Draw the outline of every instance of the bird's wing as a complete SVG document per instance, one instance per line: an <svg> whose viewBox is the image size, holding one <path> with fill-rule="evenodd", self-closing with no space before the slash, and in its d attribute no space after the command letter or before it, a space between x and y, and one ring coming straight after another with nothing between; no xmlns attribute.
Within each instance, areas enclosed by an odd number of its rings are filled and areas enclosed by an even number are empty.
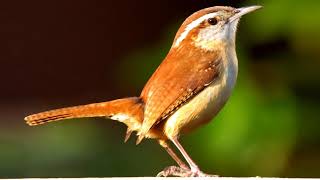
<svg viewBox="0 0 320 180"><path fill-rule="evenodd" d="M204 52L200 53L196 53L189 51L186 53L179 53L179 50L171 50L166 58L149 80L142 92L141 96L145 103L144 115L144 119L140 133L140 140L142 140L144 135L149 131L149 129L172 114L182 105L191 99L219 76L221 69L222 59L220 53ZM201 56L197 55L201 53Z"/></svg>

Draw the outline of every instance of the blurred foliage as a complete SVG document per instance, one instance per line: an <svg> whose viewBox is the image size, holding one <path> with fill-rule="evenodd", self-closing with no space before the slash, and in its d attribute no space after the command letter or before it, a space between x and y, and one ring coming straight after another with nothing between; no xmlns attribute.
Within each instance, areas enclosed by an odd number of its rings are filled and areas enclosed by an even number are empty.
<svg viewBox="0 0 320 180"><path fill-rule="evenodd" d="M191 134L182 137L183 144L189 153L205 172L214 173L226 176L275 176L298 177L320 177L320 145L319 118L318 113L320 109L319 97L320 83L319 69L320 65L320 23L318 19L320 15L320 1L271 0L269 1L249 1L245 4L263 4L264 9L244 17L240 24L237 42L237 48L239 63L239 73L237 85L229 101L226 106L213 122ZM166 166L175 164L168 155L153 141L144 141L140 146L134 146L134 137L126 144L122 143L125 130L124 126L108 120L96 119L98 120L78 120L54 123L47 126L31 128L20 127L21 131L13 133L8 131L0 131L0 177L48 177L115 176L152 176ZM165 32L161 41L151 46L139 47L122 61L116 69L122 69L113 76L129 88L141 89L148 78L159 64L169 49L175 32L179 24L174 24L170 31Z"/></svg>

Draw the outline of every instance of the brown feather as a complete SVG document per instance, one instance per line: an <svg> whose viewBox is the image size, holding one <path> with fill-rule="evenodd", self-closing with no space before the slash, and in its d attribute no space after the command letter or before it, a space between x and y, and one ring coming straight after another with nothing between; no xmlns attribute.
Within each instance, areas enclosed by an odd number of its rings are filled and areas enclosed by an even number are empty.
<svg viewBox="0 0 320 180"><path fill-rule="evenodd" d="M144 100L145 104L144 120L139 134L138 143L142 140L144 135L156 124L173 114L177 109L204 89L205 87L216 79L220 73L219 65L222 61L221 54L221 49L218 48L214 51L207 51L194 47L194 39L196 39L201 28L205 25L201 22L198 27L191 30L180 46L176 47L172 47L166 58L154 73L145 86L140 96ZM193 14L184 21L177 33L173 44L191 22L206 14L222 10L230 12L235 9L231 7L217 6L204 9Z"/></svg>
<svg viewBox="0 0 320 180"><path fill-rule="evenodd" d="M220 71L219 66L221 59L219 51L215 52L207 52L200 49L197 49L193 46L186 45L181 47L172 49L171 50L168 55L149 80L142 92L141 96L145 103L146 101L145 108L144 119L140 133L140 140L143 138L144 134L148 132L152 127L172 114L175 110L193 97L214 80L219 75ZM188 50L193 47L192 51ZM187 45L191 43L183 43ZM198 32L191 32L195 34ZM195 52L200 51L202 52Z"/></svg>
<svg viewBox="0 0 320 180"><path fill-rule="evenodd" d="M143 117L143 104L140 98L134 97L132 98L119 99L113 101L83 105L52 110L27 116L25 119L26 123L32 126L43 124L49 122L67 119L79 118L90 117L108 117L112 119L112 116L118 114L124 114L130 117L131 121L141 124ZM131 127L133 122L129 122L128 120L123 122L126 124L129 124L129 130Z"/></svg>

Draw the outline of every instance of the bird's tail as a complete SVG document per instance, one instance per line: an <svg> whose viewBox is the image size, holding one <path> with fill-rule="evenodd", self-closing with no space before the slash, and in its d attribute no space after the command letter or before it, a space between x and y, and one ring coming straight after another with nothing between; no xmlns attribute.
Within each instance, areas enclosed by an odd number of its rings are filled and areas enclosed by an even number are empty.
<svg viewBox="0 0 320 180"><path fill-rule="evenodd" d="M143 103L141 99L137 97L130 97L132 98L127 98L110 101L106 102L90 104L64 108L42 112L25 117L25 120L28 125L33 126L40 125L49 122L62 120L69 119L89 117L105 117L125 123L128 127L128 134L139 129L143 120Z"/></svg>

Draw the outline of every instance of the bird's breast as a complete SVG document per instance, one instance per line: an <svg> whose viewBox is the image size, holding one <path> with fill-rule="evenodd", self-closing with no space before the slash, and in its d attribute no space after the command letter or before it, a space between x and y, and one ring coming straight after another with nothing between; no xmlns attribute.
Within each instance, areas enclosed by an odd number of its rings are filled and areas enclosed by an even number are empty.
<svg viewBox="0 0 320 180"><path fill-rule="evenodd" d="M170 116L165 123L164 128L164 133L169 137L176 137L181 132L188 132L196 128L201 125L206 123L213 119L213 118L221 109L224 105L228 99L230 95L236 81L237 75L237 59L230 59L237 56L229 54L225 56L228 58L223 61L223 70L218 78L189 101L178 109L175 113Z"/></svg>

